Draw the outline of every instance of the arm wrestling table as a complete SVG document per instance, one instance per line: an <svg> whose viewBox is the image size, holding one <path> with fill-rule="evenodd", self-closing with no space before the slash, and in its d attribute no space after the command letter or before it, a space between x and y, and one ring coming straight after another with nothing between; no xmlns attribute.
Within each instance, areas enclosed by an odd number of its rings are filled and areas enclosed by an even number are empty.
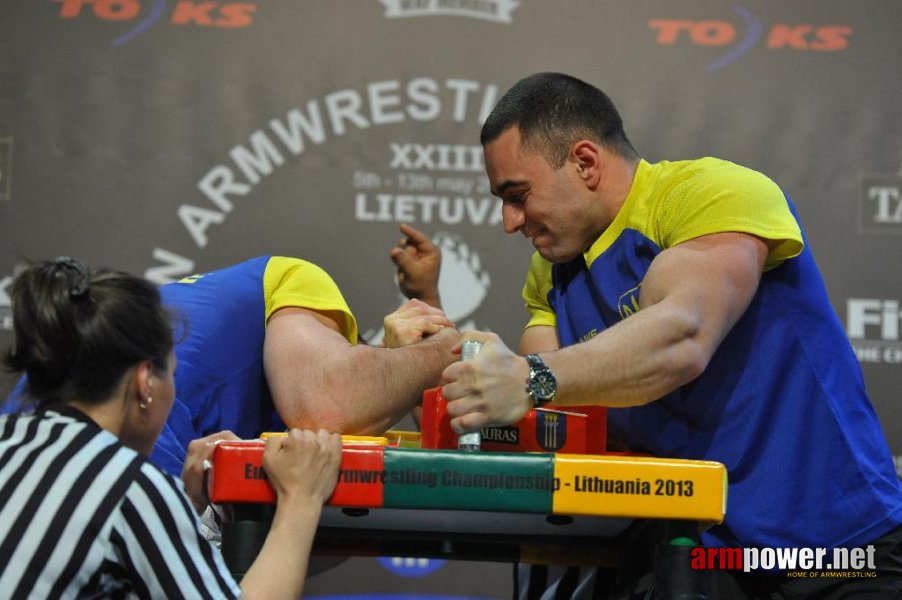
<svg viewBox="0 0 902 600"><path fill-rule="evenodd" d="M359 438L345 437L338 483L322 515L313 554L339 556L395 556L594 566L616 566L618 537L637 520L660 520L677 525L671 530L695 539L699 528L722 522L726 509L727 472L721 463L607 454L589 455L542 452L466 452L417 448L417 434L407 434L406 439L394 443L361 443ZM274 510L275 496L262 467L263 440L216 443L208 483L211 501L223 507L222 550L228 566L238 578L246 572L264 541Z"/></svg>

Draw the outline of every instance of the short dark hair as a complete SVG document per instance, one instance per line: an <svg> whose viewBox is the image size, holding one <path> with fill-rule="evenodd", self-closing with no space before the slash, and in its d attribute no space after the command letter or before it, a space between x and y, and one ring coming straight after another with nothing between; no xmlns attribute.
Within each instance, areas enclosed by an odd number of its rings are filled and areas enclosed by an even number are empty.
<svg viewBox="0 0 902 600"><path fill-rule="evenodd" d="M159 372L168 368L168 357L173 345L172 327L156 286L144 279L120 271L102 270L93 273L75 259L59 258L30 265L16 276L11 288L14 334L14 345L2 358L7 370L27 375L27 399L39 408L71 399L97 404L110 396L127 369L148 359Z"/></svg>
<svg viewBox="0 0 902 600"><path fill-rule="evenodd" d="M639 156L625 134L621 117L610 98L599 89L575 77L559 73L538 73L522 79L507 91L494 108L482 128L480 140L483 146L496 139L510 127L518 126L521 136L521 141L524 147L541 153L553 168L560 168L564 164L572 144L580 139L589 139L625 158L634 159Z"/></svg>

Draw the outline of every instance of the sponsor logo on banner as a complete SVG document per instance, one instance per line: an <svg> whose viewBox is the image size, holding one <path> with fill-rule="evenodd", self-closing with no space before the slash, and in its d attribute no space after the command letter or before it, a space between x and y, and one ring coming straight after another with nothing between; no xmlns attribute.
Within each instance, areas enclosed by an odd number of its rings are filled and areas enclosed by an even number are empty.
<svg viewBox="0 0 902 600"><path fill-rule="evenodd" d="M868 234L877 233L902 234L902 174L897 176L883 175L864 175L862 183L862 193L860 205L860 222L861 232Z"/></svg>
<svg viewBox="0 0 902 600"><path fill-rule="evenodd" d="M902 308L898 299L849 298L847 302L847 320L846 331L860 363L902 364L902 340L900 334L902 319Z"/></svg>
<svg viewBox="0 0 902 600"><path fill-rule="evenodd" d="M379 0L386 7L385 18L394 18L440 16L457 16L502 23L512 23L511 13L521 4L518 0Z"/></svg>
<svg viewBox="0 0 902 600"><path fill-rule="evenodd" d="M519 444L519 431L516 427L510 426L500 426L498 427L487 427L481 429L481 434L482 440L497 443L515 445Z"/></svg>
<svg viewBox="0 0 902 600"><path fill-rule="evenodd" d="M59 17L65 19L93 18L110 22L126 22L135 26L113 39L112 47L119 46L145 33L157 24L166 23L172 26L196 26L208 28L231 29L247 27L252 24L254 14L258 7L256 2L235 2L180 0L176 2L167 2L163 0L144 1L134 0L54 0L60 7Z"/></svg>
<svg viewBox="0 0 902 600"><path fill-rule="evenodd" d="M741 58L752 49L762 47L770 51L794 51L833 52L845 50L854 31L850 25L803 23L767 22L743 7L738 6L734 9L740 20L709 19L695 20L680 18L656 18L648 21L648 25L655 33L656 44L667 46L676 45L688 45L717 48L727 50L706 66L708 72L715 72Z"/></svg>
<svg viewBox="0 0 902 600"><path fill-rule="evenodd" d="M0 138L0 201L7 201L11 199L12 188L11 185L13 140L10 136L5 138Z"/></svg>

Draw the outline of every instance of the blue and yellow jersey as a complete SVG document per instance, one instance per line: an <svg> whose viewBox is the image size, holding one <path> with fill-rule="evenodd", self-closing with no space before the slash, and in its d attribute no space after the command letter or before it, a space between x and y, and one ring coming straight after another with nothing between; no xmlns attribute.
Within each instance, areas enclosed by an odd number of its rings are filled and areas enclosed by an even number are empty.
<svg viewBox="0 0 902 600"><path fill-rule="evenodd" d="M312 263L296 258L263 256L230 267L193 276L161 287L163 302L172 311L176 325L176 396L171 413L151 456L154 462L174 475L180 475L188 443L194 439L227 429L242 438L252 438L264 431L284 428L275 411L263 371L263 344L266 324L274 312L284 307L301 307L325 313L337 321L343 335L352 343L358 342L356 321L336 284L326 272Z"/></svg>
<svg viewBox="0 0 902 600"><path fill-rule="evenodd" d="M552 265L535 254L522 292L530 318L527 326L555 326L562 347L587 341L637 312L640 286L653 260L661 251L698 236L727 231L746 232L771 242L763 278L750 306L719 346L703 375L647 406L608 410L609 434L635 449L666 457L716 460L727 465L730 481L726 523L705 532L704 543L716 546L796 547L833 545L850 547L869 542L902 521L902 491L875 413L866 394L860 367L833 308L793 207L778 186L761 174L722 160L708 158L683 162L639 163L634 185L615 221L583 255L568 263ZM605 365L585 365L586 369L602 369Z"/></svg>
<svg viewBox="0 0 902 600"><path fill-rule="evenodd" d="M604 320L602 328L613 324L638 309L638 288L652 259L661 251L685 241L708 234L730 231L748 233L773 242L765 270L773 269L787 259L798 255L803 249L802 234L783 193L775 183L760 173L722 160L707 158L692 161L662 162L654 165L640 161L632 189L613 223L581 258L556 269L556 277L561 280L560 288L567 290L575 284L585 294L587 284L595 288L595 306ZM555 310L559 295L568 291L552 291L552 265L534 253L523 295L531 318L527 326L546 325L557 326L562 340L578 340L600 329L583 310L570 315Z"/></svg>

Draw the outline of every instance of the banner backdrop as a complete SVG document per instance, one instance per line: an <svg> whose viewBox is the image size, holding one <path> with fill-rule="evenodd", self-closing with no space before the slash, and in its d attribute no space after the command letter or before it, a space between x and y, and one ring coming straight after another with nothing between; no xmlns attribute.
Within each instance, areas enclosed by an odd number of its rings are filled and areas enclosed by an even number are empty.
<svg viewBox="0 0 902 600"><path fill-rule="evenodd" d="M714 155L760 170L776 180L796 204L838 313L861 362L874 403L895 454L902 454L902 419L898 418L902 369L902 276L898 263L902 254L902 13L896 0L871 0L865 4L834 0L717 2L710 0L619 2L608 0L309 0L258 2L171 0L4 0L0 12L0 348L12 341L8 289L16 266L26 261L70 254L91 265L125 269L161 283L265 253L298 256L319 264L337 280L368 339L379 341L382 317L401 303L387 251L399 239L398 223L409 222L429 233L444 250L441 290L449 316L462 327L494 330L514 348L526 316L519 296L532 247L525 239L503 234L499 201L489 194L477 133L497 97L522 76L542 70L564 71L596 84L615 99L636 149L650 162ZM425 577L412 587L502 597L510 592L510 572L504 565L474 578L464 564L436 568L400 561ZM317 594L372 590L381 573L399 571L370 559L355 559L310 580Z"/></svg>

